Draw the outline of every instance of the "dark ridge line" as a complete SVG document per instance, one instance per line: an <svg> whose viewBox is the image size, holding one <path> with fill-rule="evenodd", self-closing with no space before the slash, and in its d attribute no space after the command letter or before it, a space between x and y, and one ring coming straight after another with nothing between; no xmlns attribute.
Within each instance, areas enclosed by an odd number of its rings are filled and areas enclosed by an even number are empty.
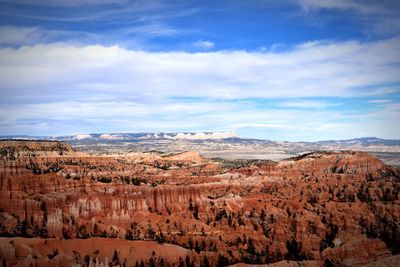
<svg viewBox="0 0 400 267"><path fill-rule="evenodd" d="M64 143L69 144L69 143L65 141L55 140L49 140L41 139L43 140L37 139L1 139L0 137L0 142L12 141L27 142L49 142L60 143Z"/></svg>

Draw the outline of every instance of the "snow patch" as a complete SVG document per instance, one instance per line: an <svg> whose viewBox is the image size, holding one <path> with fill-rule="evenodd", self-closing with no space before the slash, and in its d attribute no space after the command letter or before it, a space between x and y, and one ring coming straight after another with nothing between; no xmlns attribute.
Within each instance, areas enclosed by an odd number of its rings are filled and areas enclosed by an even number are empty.
<svg viewBox="0 0 400 267"><path fill-rule="evenodd" d="M79 134L75 136L76 141L77 140L90 139L93 137L89 134Z"/></svg>
<svg viewBox="0 0 400 267"><path fill-rule="evenodd" d="M218 140L230 138L236 138L240 137L231 132L216 132L204 133L200 132L202 133L179 133L172 137L173 139L194 140Z"/></svg>
<svg viewBox="0 0 400 267"><path fill-rule="evenodd" d="M101 134L100 137L100 139L107 140L122 140L123 138L123 137L119 135L107 134Z"/></svg>

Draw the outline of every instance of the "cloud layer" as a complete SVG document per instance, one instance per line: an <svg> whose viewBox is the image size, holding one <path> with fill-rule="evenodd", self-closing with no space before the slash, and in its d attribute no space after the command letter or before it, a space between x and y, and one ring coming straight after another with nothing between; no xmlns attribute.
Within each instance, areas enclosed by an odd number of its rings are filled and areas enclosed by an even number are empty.
<svg viewBox="0 0 400 267"><path fill-rule="evenodd" d="M400 39L364 43L355 42L331 43L305 43L285 52L267 52L223 51L202 53L133 51L116 46L109 47L99 46L76 46L60 44L38 45L32 47L4 48L0 50L2 90L3 99L36 98L38 102L43 96L59 100L68 97L88 97L92 95L111 95L116 98L131 96L167 98L172 97L199 97L215 99L282 98L323 97L342 97L379 95L398 91L400 54ZM60 94L58 90L65 90L64 94Z"/></svg>
<svg viewBox="0 0 400 267"><path fill-rule="evenodd" d="M90 131L205 130L233 130L246 135L273 137L277 130L284 139L312 139L319 136L347 137L361 135L377 135L387 137L400 136L399 130L391 125L400 120L398 104L370 100L367 104L368 97L380 98L398 94L400 81L399 70L400 62L399 39L394 39L365 43L355 42L313 42L301 44L283 52L263 52L225 51L194 53L182 52L154 52L129 50L116 46L76 46L63 43L0 49L0 78L2 82L0 115L3 119L0 128L3 133L35 131L39 133L65 133L73 123L79 125L74 131L86 132ZM346 106L346 99L366 98L359 112ZM366 104L379 108L370 113L365 113ZM355 126L356 130L345 130L350 126Z"/></svg>

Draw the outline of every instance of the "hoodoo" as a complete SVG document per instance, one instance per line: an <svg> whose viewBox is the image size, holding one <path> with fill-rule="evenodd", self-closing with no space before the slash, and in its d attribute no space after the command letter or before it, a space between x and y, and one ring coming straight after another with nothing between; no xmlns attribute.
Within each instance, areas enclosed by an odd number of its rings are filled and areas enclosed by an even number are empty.
<svg viewBox="0 0 400 267"><path fill-rule="evenodd" d="M254 264L278 263L283 266L297 260L314 267L326 264L341 264L347 266L356 266L375 261L385 261L388 256L399 253L400 233L400 185L400 174L398 169L388 166L367 153L347 151L335 152L314 152L279 162L265 161L233 161L213 162L192 151L171 156L134 154L128 156L92 155L75 151L67 142L17 141L0 141L0 255L5 265L38 265L54 266L102 264L149 264L153 263L175 266L186 262L200 265L207 261L211 266L241 263Z"/></svg>

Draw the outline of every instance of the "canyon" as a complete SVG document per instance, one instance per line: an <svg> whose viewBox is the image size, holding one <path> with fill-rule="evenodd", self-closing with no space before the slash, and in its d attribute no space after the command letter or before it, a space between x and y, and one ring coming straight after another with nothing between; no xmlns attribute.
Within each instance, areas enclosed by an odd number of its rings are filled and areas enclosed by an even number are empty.
<svg viewBox="0 0 400 267"><path fill-rule="evenodd" d="M122 153L94 153L78 150L66 142L30 140L0 140L0 258L3 266L217 266L262 264L276 266L359 266L381 262L400 263L400 213L400 170L395 166L387 165L370 153L357 151L314 151L278 161L255 159L233 160L207 157L195 151L162 152L126 151ZM180 135L183 140L192 139L187 135Z"/></svg>

